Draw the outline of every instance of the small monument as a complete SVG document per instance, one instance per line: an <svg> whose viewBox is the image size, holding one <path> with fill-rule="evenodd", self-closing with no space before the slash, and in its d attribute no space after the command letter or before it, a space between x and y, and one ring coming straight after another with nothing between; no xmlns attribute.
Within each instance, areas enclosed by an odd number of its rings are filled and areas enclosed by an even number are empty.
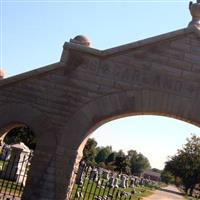
<svg viewBox="0 0 200 200"><path fill-rule="evenodd" d="M123 176L122 174L121 179L120 187L125 188L126 188L126 182L127 178L124 174Z"/></svg>
<svg viewBox="0 0 200 200"><path fill-rule="evenodd" d="M114 177L110 177L108 181L108 187L109 187L113 188L114 186Z"/></svg>
<svg viewBox="0 0 200 200"><path fill-rule="evenodd" d="M102 178L108 180L109 178L109 172L107 170L103 170L102 174Z"/></svg>
<svg viewBox="0 0 200 200"><path fill-rule="evenodd" d="M98 172L96 168L93 168L90 174L89 179L89 180L94 181L96 181L98 177Z"/></svg>
<svg viewBox="0 0 200 200"><path fill-rule="evenodd" d="M11 154L8 163L3 171L2 175L5 179L14 181L20 184L21 184L25 185L27 173L27 168L29 164L29 160L31 152L31 151L24 143L20 142L19 144L15 144L10 146L11 150Z"/></svg>
<svg viewBox="0 0 200 200"><path fill-rule="evenodd" d="M130 183L130 187L133 188L135 187L135 183L134 185L135 182L135 179L133 178L131 178Z"/></svg>
<svg viewBox="0 0 200 200"><path fill-rule="evenodd" d="M114 180L114 187L116 188L120 187L118 186L119 182L119 179L116 177Z"/></svg>
<svg viewBox="0 0 200 200"><path fill-rule="evenodd" d="M86 169L86 165L84 161L81 161L81 162L78 169L76 180L76 184L81 185L83 184L83 178L84 170Z"/></svg>

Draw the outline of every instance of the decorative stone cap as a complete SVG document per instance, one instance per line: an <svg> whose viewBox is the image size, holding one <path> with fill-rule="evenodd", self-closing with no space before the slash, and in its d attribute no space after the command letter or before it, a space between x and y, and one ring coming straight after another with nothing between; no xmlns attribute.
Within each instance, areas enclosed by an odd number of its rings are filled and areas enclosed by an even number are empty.
<svg viewBox="0 0 200 200"><path fill-rule="evenodd" d="M190 22L188 26L194 26L199 29L200 29L200 0L197 0L197 3L194 3L190 1L189 5L189 9L192 16L192 21Z"/></svg>
<svg viewBox="0 0 200 200"><path fill-rule="evenodd" d="M21 143L14 144L9 147L16 149L19 149L23 151L28 153L32 151L22 142L19 142Z"/></svg>
<svg viewBox="0 0 200 200"><path fill-rule="evenodd" d="M0 79L3 79L5 75L4 71L1 69L0 70Z"/></svg>
<svg viewBox="0 0 200 200"><path fill-rule="evenodd" d="M88 47L90 47L90 42L88 38L82 35L80 35L76 36L74 39L70 39L70 42L74 43Z"/></svg>

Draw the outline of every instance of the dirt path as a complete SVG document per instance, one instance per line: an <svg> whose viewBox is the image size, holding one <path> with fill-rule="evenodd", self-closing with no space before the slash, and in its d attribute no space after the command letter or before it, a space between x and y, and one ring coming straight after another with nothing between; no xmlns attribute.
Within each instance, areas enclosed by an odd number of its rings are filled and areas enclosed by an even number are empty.
<svg viewBox="0 0 200 200"><path fill-rule="evenodd" d="M143 200L185 200L185 199L182 193L174 186L168 186L159 190L156 190L151 196L143 198Z"/></svg>

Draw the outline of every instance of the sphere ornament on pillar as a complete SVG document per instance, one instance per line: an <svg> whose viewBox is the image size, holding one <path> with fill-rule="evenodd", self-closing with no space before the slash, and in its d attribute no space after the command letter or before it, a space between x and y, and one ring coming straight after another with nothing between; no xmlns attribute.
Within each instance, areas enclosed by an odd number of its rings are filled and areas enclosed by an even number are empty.
<svg viewBox="0 0 200 200"><path fill-rule="evenodd" d="M3 69L0 68L0 80L4 78L5 74L3 70Z"/></svg>
<svg viewBox="0 0 200 200"><path fill-rule="evenodd" d="M90 47L90 42L88 38L82 35L80 35L76 36L74 39L70 39L70 42L73 43L74 43L88 47Z"/></svg>
<svg viewBox="0 0 200 200"><path fill-rule="evenodd" d="M193 26L199 29L200 29L200 0L196 0L198 1L195 3L194 3L190 1L189 5L189 9L192 16L192 20L189 24L188 26L190 27Z"/></svg>

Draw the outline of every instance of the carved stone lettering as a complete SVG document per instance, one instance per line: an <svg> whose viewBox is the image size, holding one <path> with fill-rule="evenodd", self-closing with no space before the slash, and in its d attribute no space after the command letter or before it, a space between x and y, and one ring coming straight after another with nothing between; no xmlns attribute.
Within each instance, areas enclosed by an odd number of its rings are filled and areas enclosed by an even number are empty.
<svg viewBox="0 0 200 200"><path fill-rule="evenodd" d="M141 74L142 73L138 70L134 70L134 73L133 71L131 80L136 82L140 82Z"/></svg>
<svg viewBox="0 0 200 200"><path fill-rule="evenodd" d="M162 82L164 83L161 85L163 85L163 89L171 90L172 88L172 82L168 80Z"/></svg>
<svg viewBox="0 0 200 200"><path fill-rule="evenodd" d="M178 81L175 81L175 85L174 90L178 92L181 91L182 87L183 83L182 85L182 82Z"/></svg>
<svg viewBox="0 0 200 200"><path fill-rule="evenodd" d="M88 69L87 68L88 72L96 73L97 76L103 76L108 79L114 81L114 87L119 89L120 83L125 82L127 86L129 83L132 87L134 83L138 85L138 84L142 86L153 88L166 90L166 91L178 93L180 94L182 92L188 96L195 95L195 91L192 90L197 90L197 88L194 89L194 86L188 84L183 86L183 82L181 80L177 80L173 77L165 75L153 73L138 69L133 68L129 66L126 67L111 65L107 62L106 64L98 66L90 66ZM127 88L128 90L128 85Z"/></svg>
<svg viewBox="0 0 200 200"><path fill-rule="evenodd" d="M124 81L129 81L130 79L130 77L131 71L127 69L125 69L121 74L121 80Z"/></svg>
<svg viewBox="0 0 200 200"><path fill-rule="evenodd" d="M120 78L120 70L116 71L114 71L113 74L114 79L117 80L118 78L119 76Z"/></svg>
<svg viewBox="0 0 200 200"><path fill-rule="evenodd" d="M101 74L103 75L110 74L110 69L108 65L104 65L102 66L101 67Z"/></svg>
<svg viewBox="0 0 200 200"><path fill-rule="evenodd" d="M156 87L160 88L161 86L161 77L158 75L156 75L153 80L153 85Z"/></svg>

